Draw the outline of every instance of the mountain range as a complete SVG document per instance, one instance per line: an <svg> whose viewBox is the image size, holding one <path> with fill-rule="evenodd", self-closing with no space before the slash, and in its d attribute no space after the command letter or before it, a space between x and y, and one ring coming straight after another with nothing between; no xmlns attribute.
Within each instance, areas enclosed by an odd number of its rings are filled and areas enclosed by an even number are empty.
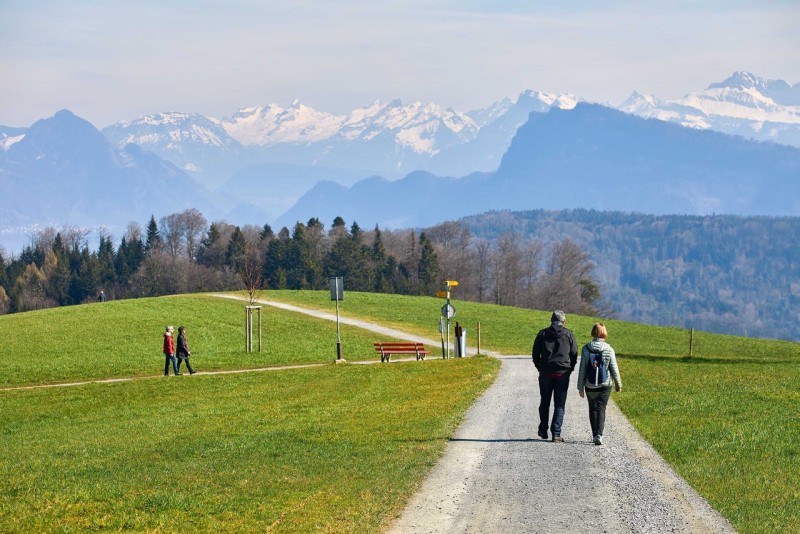
<svg viewBox="0 0 800 534"><path fill-rule="evenodd" d="M527 123L520 127L495 173L474 173L461 178L443 178L420 170L393 182L380 177L363 180L348 188L331 182L320 182L277 220L278 226L290 226L315 215L324 221L338 216L364 224L386 227L417 227L492 210L564 209L579 208L661 214L683 214L800 215L800 149L772 143L761 143L710 131L701 131L653 119L644 119L596 104L580 103L571 110L552 109L547 113L532 113Z"/></svg>
<svg viewBox="0 0 800 534"><path fill-rule="evenodd" d="M529 91L480 109L462 113L436 104L377 102L343 115L317 111L296 101L290 106L244 107L230 117L219 119L185 112L166 112L108 126L101 131L66 110L26 128L0 127L0 185L7 203L0 220L1 227L58 223L114 226L178 211L184 206L197 207L210 218L225 218L241 223L289 225L312 216L343 215L367 225L416 226L490 209L587 206L659 213L726 213L795 215L796 148L800 143L800 86L740 72L678 101L663 101L636 93L618 108L589 104L578 96ZM759 144L744 138L775 141Z"/></svg>

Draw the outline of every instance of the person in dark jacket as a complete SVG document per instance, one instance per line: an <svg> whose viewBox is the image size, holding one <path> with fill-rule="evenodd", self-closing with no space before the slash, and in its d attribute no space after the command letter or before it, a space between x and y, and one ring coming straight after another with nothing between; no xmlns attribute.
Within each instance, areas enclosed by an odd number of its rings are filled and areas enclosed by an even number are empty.
<svg viewBox="0 0 800 534"><path fill-rule="evenodd" d="M163 350L165 357L165 363L164 374L166 377L169 373L170 362L172 365L175 375L180 375L177 365L175 355L175 344L172 335L174 330L173 326L170 325L166 327L166 331L164 335Z"/></svg>
<svg viewBox="0 0 800 534"><path fill-rule="evenodd" d="M539 331L534 341L532 351L532 360L539 373L538 379L539 383L540 395L538 436L544 439L548 439L548 424L550 420L550 405L552 400L554 404L554 411L550 428L553 442L563 442L561 435L570 376L577 363L577 344L573 333L565 327L566 317L563 311L555 310L551 317L551 326Z"/></svg>
<svg viewBox="0 0 800 534"><path fill-rule="evenodd" d="M185 334L186 329L185 326L179 326L179 335L177 341L177 368L180 373L180 366L182 361L185 361L187 369L189 370L190 375L195 373L189 361L189 357L191 353L189 350Z"/></svg>

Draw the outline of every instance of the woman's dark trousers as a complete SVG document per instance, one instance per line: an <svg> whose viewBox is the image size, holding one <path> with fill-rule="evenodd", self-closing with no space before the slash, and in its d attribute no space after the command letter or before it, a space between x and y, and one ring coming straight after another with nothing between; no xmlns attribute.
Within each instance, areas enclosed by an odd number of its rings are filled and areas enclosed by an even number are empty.
<svg viewBox="0 0 800 534"><path fill-rule="evenodd" d="M190 373L190 374L194 374L194 371L190 364L189 359L188 357L184 357L178 356L177 361L177 372L180 372L181 361L185 362L187 368Z"/></svg>
<svg viewBox="0 0 800 534"><path fill-rule="evenodd" d="M606 407L611 394L611 386L595 389L586 388L586 395L588 402L590 423L593 436L603 435L606 410Z"/></svg>

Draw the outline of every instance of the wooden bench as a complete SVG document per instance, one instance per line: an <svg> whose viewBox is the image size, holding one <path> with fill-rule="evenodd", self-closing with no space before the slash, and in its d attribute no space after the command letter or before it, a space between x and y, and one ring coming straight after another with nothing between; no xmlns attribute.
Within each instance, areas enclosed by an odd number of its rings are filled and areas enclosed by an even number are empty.
<svg viewBox="0 0 800 534"><path fill-rule="evenodd" d="M414 342L392 342L388 343L374 342L375 351L381 355L381 362L389 362L391 355L411 354L415 355L417 360L424 360L425 356L431 352L424 348L424 343Z"/></svg>

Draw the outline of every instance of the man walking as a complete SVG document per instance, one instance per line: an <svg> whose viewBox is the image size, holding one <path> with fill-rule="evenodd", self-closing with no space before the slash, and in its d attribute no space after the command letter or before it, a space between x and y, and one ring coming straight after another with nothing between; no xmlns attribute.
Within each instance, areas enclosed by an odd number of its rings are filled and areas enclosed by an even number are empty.
<svg viewBox="0 0 800 534"><path fill-rule="evenodd" d="M539 373L538 377L541 401L539 407L540 420L537 435L543 439L548 439L548 424L550 420L550 409L551 399L554 399L554 412L550 428L553 442L563 442L561 431L563 422L570 375L577 363L577 346L573 333L565 327L566 317L563 311L555 310L551 317L551 326L539 331L535 339L532 350L532 360Z"/></svg>

